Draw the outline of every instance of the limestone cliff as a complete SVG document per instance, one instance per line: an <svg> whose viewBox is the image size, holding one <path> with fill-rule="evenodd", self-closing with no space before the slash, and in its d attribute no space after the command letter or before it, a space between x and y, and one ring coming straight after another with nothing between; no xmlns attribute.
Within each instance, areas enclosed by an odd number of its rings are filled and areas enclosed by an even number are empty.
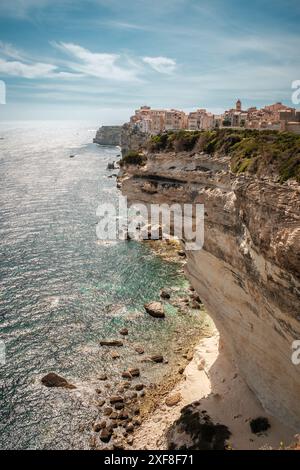
<svg viewBox="0 0 300 470"><path fill-rule="evenodd" d="M122 168L122 192L131 202L140 201L148 203L203 203L205 207L205 240L203 249L198 251L187 251L186 273L214 321L220 333L222 342L251 389L255 392L265 409L299 431L300 427L300 367L291 362L292 342L300 338L300 186L294 179L279 185L275 178L246 174L235 175L230 169L230 156L210 155L204 152L185 152L177 151L148 153L146 165Z"/></svg>
<svg viewBox="0 0 300 470"><path fill-rule="evenodd" d="M132 151L137 151L144 147L149 138L148 134L142 132L135 128L131 128L128 124L124 124L122 128L121 137L121 142L122 154L123 156L127 154L129 150Z"/></svg>
<svg viewBox="0 0 300 470"><path fill-rule="evenodd" d="M100 144L103 145L110 145L115 146L120 145L121 141L121 133L122 127L120 126L103 126L97 131L96 136L94 139L94 143Z"/></svg>

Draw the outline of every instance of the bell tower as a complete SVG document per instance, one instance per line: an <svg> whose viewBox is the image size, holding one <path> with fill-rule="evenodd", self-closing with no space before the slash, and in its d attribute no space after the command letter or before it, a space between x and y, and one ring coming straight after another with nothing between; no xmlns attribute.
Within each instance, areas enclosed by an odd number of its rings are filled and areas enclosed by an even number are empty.
<svg viewBox="0 0 300 470"><path fill-rule="evenodd" d="M242 104L240 99L238 99L236 103L236 111L241 111L242 109Z"/></svg>

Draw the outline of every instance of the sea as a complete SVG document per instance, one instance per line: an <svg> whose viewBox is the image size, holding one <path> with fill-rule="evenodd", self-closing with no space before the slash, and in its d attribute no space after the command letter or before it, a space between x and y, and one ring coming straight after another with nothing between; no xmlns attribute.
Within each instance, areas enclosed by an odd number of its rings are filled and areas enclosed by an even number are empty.
<svg viewBox="0 0 300 470"><path fill-rule="evenodd" d="M96 227L98 222L97 209L103 203L116 204L119 196L115 175L117 171L107 169L108 163L119 160L120 148L95 145L93 141L99 123L78 122L28 122L0 122L0 430L0 449L90 449L93 433L93 424L99 417L97 394L107 395L120 380L121 372L129 367L139 367L141 371L140 381L149 386L160 383L170 373L178 361L176 347L180 337L182 341L197 336L204 320L198 310L183 314L170 304L166 304L166 320L157 320L146 314L143 305L147 302L159 299L160 288L170 288L180 296L187 285L180 262L167 262L155 253L146 242L120 241L105 243L97 238ZM122 338L118 332L125 327L130 331L119 350L120 358L113 361L109 350L100 346L101 339ZM57 373L76 386L75 390L45 387L40 379L49 372ZM161 354L167 359L164 364L142 362L135 350L136 345L142 346L147 354ZM108 381L104 385L98 378L101 373L107 373Z"/></svg>

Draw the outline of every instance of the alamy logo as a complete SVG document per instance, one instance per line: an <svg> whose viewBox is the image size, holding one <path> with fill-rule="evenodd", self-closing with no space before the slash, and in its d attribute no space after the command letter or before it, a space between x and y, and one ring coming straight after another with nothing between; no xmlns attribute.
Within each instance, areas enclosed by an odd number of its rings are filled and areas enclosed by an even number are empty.
<svg viewBox="0 0 300 470"><path fill-rule="evenodd" d="M0 340L0 366L5 365L6 361L6 352L5 345L4 341Z"/></svg>
<svg viewBox="0 0 300 470"><path fill-rule="evenodd" d="M6 86L4 81L0 80L0 104L6 104Z"/></svg>
<svg viewBox="0 0 300 470"><path fill-rule="evenodd" d="M296 105L300 104L300 80L296 80L292 82L292 89L296 90L292 93L292 103Z"/></svg>
<svg viewBox="0 0 300 470"><path fill-rule="evenodd" d="M95 214L100 218L96 228L97 237L101 240L124 240L129 239L140 240L151 239L151 240L176 238L185 240L185 250L198 250L202 249L204 241L204 204L198 204L132 204L128 207L126 197L119 196L118 203L118 207L111 203L100 204Z"/></svg>
<svg viewBox="0 0 300 470"><path fill-rule="evenodd" d="M293 352L291 356L291 360L294 365L300 365L300 340L295 340L294 342L293 340L292 346Z"/></svg>

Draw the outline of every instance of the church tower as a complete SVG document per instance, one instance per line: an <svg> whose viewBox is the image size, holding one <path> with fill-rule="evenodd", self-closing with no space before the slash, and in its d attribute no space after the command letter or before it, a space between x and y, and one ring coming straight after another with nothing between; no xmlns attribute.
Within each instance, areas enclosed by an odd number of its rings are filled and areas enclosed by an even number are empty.
<svg viewBox="0 0 300 470"><path fill-rule="evenodd" d="M242 109L242 104L240 99L238 99L236 103L236 111L241 111Z"/></svg>

